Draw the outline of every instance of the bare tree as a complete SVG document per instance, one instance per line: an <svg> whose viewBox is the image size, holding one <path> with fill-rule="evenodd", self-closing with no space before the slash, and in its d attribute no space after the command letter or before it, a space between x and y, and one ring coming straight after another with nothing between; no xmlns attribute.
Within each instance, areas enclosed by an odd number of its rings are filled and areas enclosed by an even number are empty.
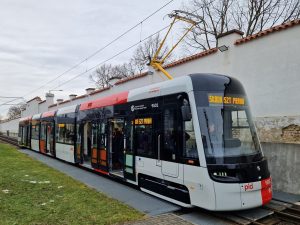
<svg viewBox="0 0 300 225"><path fill-rule="evenodd" d="M237 1L233 0L191 0L185 9L203 18L204 22L203 23L199 23L185 41L188 46L199 49L206 50L218 46L217 36L232 29L238 29L244 32L246 36L263 30L278 24L280 24L300 17L300 0L241 0Z"/></svg>
<svg viewBox="0 0 300 225"><path fill-rule="evenodd" d="M110 76L112 68L111 64L103 64L102 66L96 69L94 73L89 76L90 80L95 83L95 85L99 88L103 88L108 87L109 83Z"/></svg>
<svg viewBox="0 0 300 225"><path fill-rule="evenodd" d="M21 112L26 109L26 103L21 103L17 105L15 105L10 107L7 113L8 119L13 119L17 118L21 116Z"/></svg>
<svg viewBox="0 0 300 225"><path fill-rule="evenodd" d="M135 74L135 70L133 65L132 65L130 61L129 63L124 63L120 65L113 66L112 69L111 73L111 77L121 79L125 77L131 76Z"/></svg>
<svg viewBox="0 0 300 225"><path fill-rule="evenodd" d="M120 79L132 76L138 73L141 74L144 69L156 52L160 45L161 40L158 34L152 38L151 36L144 44L139 45L134 52L133 56L128 63L124 63L119 65L104 64L100 67L96 69L94 73L89 76L90 80L95 83L98 88L105 88L110 86L109 82L113 79ZM161 53L158 57L159 59L168 52L168 47L166 46L162 48ZM173 57L170 55L167 60L167 62Z"/></svg>
<svg viewBox="0 0 300 225"><path fill-rule="evenodd" d="M135 74L134 66L130 63L123 63L125 64L118 65L104 64L100 67L96 69L94 73L90 75L90 80L95 83L98 88L105 88L110 86L110 81L113 79L121 79Z"/></svg>
<svg viewBox="0 0 300 225"><path fill-rule="evenodd" d="M153 37L154 38L150 37L144 44L139 45L137 49L135 51L133 56L131 60L132 64L135 66L136 70L140 73L146 68L147 64L149 64L152 58L158 49L160 45L161 41L159 34ZM166 54L169 50L168 46L164 46L161 50L160 54L158 57L159 59ZM173 55L170 55L167 60L167 62L171 60L172 56Z"/></svg>

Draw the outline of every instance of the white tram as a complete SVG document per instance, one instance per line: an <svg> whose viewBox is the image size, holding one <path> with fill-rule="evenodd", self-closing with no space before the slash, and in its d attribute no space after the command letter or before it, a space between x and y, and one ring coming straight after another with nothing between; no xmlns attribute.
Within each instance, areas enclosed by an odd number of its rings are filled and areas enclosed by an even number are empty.
<svg viewBox="0 0 300 225"><path fill-rule="evenodd" d="M215 211L247 209L260 206L269 202L272 198L271 179L266 160L262 152L254 124L251 117L245 92L240 82L233 78L214 74L194 74L132 90L76 105L59 109L56 113L52 113L52 125L55 131L49 132L48 136L52 134L53 145L51 155L62 160L80 165L139 186L141 190L161 198L185 207L191 207L195 206ZM45 144L36 145L36 136L42 141L42 131L36 126L42 126L42 119L39 123L35 114L31 120L27 118L20 121L20 130L27 129L28 124L23 121L31 121L31 148L46 153L42 148Z"/></svg>

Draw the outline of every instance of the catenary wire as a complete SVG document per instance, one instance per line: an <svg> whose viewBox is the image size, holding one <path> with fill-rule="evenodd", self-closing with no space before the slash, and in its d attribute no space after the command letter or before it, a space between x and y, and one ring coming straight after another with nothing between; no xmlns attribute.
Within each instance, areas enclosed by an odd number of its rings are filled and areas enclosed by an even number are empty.
<svg viewBox="0 0 300 225"><path fill-rule="evenodd" d="M127 48L119 52L113 56L93 66L85 71L80 73L68 80L56 86L52 87L52 89L55 89L60 87L70 82L83 75L101 65L102 65L107 62L118 56L123 53L138 45L148 39L154 35L159 33L164 30L168 28L170 25L167 26L159 30L152 34L141 40L140 40L134 44ZM191 12L192 13L193 13L197 12L200 8L197 9ZM178 21L174 22L177 23Z"/></svg>
<svg viewBox="0 0 300 225"><path fill-rule="evenodd" d="M55 89L58 88L70 82L83 75L101 65L102 65L107 62L118 56L127 51L138 45L142 42L143 42L148 39L154 35L159 33L164 30L168 28L171 25L169 25L165 27L141 40L121 51L107 59L95 65L83 72L78 74L70 79L54 87L51 88Z"/></svg>
<svg viewBox="0 0 300 225"><path fill-rule="evenodd" d="M83 72L68 80L54 87L53 89L55 89L62 86L71 81L83 75L101 65L107 62L123 53L127 51L148 39L154 35L168 28L171 25L169 25L152 34L142 40L139 41L127 48L118 53L111 57L97 64ZM12 102L16 100L15 98L14 100L13 100L0 104L0 106L4 105L4 104ZM147 17L142 21L144 21L149 18L157 12L157 11ZM173 1L175 0L173 0L162 6L164 7ZM200 9L201 8L199 8L195 10L191 12L194 13ZM87 59L86 59L82 62L86 62ZM29 94L27 94L22 97L24 97ZM140 21L140 23L135 26L137 26L141 23ZM39 89L42 88L41 86Z"/></svg>
<svg viewBox="0 0 300 225"><path fill-rule="evenodd" d="M90 59L105 49L109 46L114 43L121 38L137 27L141 25L142 23L146 21L153 16L158 12L173 2L175 0L171 0L165 4L146 17L130 28L108 43L104 46L97 50L93 53L76 64L67 70L57 76L51 80L45 83L39 87L29 92L22 96L23 98L39 90L44 87L50 83L54 81L71 71L76 68L80 65L84 63L89 59ZM8 101L0 104L0 107L8 103L14 102L17 99L13 99L13 100Z"/></svg>
<svg viewBox="0 0 300 225"><path fill-rule="evenodd" d="M95 56L102 51L111 45L124 36L139 26L144 22L153 16L158 12L167 6L175 0L171 0L165 4L146 17L142 20L130 28L108 43L87 57L82 60L78 63L71 67L67 70L62 73L51 80L47 82L41 86L29 92L22 97L24 97L35 92L36 91L44 87L48 84L51 83L61 77L79 66L84 63L88 60Z"/></svg>

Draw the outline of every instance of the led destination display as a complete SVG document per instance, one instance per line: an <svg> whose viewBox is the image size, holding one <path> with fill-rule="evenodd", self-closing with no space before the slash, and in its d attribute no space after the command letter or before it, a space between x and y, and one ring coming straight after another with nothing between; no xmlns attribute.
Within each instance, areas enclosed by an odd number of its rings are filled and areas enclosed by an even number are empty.
<svg viewBox="0 0 300 225"><path fill-rule="evenodd" d="M245 98L241 97L222 96L220 95L208 95L208 100L210 104L215 104L236 105L245 105Z"/></svg>

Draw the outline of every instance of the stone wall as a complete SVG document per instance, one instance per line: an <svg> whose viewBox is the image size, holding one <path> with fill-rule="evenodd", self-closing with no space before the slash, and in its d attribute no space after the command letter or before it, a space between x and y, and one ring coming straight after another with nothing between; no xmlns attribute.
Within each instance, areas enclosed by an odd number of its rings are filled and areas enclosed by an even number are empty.
<svg viewBox="0 0 300 225"><path fill-rule="evenodd" d="M262 146L264 153L268 160L269 167L271 174L273 182L273 190L281 191L294 194L300 194L300 144L293 144L271 143L264 143L263 141Z"/></svg>
<svg viewBox="0 0 300 225"><path fill-rule="evenodd" d="M289 143L300 144L300 116L285 116L283 117L259 117L255 119L256 126L258 130L259 137L262 142L283 143Z"/></svg>

